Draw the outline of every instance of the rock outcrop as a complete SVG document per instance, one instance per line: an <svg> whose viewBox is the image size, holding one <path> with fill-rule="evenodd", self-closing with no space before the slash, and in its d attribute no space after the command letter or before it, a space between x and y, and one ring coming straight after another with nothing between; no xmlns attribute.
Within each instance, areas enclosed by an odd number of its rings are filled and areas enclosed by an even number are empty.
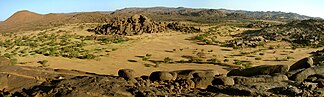
<svg viewBox="0 0 324 97"><path fill-rule="evenodd" d="M169 31L167 30L172 30L182 32L192 33L193 32L200 32L201 30L197 28L193 27L189 27L181 24L179 23L173 23L159 22L153 21L145 16L141 15L134 15L126 19L117 18L113 19L110 23L99 26L93 29L88 29L88 31L93 32L97 33L95 34L112 35L124 35L129 36L136 35L140 35L144 33L161 33Z"/></svg>

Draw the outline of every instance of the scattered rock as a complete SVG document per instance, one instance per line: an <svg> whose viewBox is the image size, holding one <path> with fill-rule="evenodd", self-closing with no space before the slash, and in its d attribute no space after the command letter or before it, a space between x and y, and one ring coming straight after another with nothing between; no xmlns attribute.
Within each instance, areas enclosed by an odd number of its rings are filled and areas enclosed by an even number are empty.
<svg viewBox="0 0 324 97"><path fill-rule="evenodd" d="M262 28L271 27L272 25L266 22L262 21L259 21L252 23L246 26L249 28Z"/></svg>

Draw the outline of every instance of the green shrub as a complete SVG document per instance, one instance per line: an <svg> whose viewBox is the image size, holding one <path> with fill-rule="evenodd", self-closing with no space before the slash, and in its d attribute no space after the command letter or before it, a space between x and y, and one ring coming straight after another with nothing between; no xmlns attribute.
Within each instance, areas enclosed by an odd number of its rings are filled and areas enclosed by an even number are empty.
<svg viewBox="0 0 324 97"><path fill-rule="evenodd" d="M244 63L240 60L234 60L234 64L237 65L242 65Z"/></svg>
<svg viewBox="0 0 324 97"><path fill-rule="evenodd" d="M9 59L12 58L12 55L8 53L6 53L2 56L9 58Z"/></svg>
<svg viewBox="0 0 324 97"><path fill-rule="evenodd" d="M170 63L174 60L169 57L165 57L164 59L164 63Z"/></svg>
<svg viewBox="0 0 324 97"><path fill-rule="evenodd" d="M253 64L251 62L246 62L248 63L241 64L246 68L251 68Z"/></svg>
<svg viewBox="0 0 324 97"><path fill-rule="evenodd" d="M88 54L81 56L80 59L94 59L96 56L92 54Z"/></svg>
<svg viewBox="0 0 324 97"><path fill-rule="evenodd" d="M17 64L17 59L13 58L14 59L10 59L10 64L13 65Z"/></svg>
<svg viewBox="0 0 324 97"><path fill-rule="evenodd" d="M146 57L146 56L141 59L144 61L148 61L149 59L149 57Z"/></svg>
<svg viewBox="0 0 324 97"><path fill-rule="evenodd" d="M241 47L239 46L233 46L233 49L241 49Z"/></svg>

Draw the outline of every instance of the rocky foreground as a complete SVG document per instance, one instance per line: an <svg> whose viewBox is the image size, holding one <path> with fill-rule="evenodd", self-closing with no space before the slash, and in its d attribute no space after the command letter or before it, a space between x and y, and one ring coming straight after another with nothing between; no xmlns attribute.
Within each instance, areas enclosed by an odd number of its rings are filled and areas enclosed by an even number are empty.
<svg viewBox="0 0 324 97"><path fill-rule="evenodd" d="M301 60L290 66L284 65L266 65L243 69L235 69L226 74L216 74L215 71L207 70L190 70L168 71L159 71L153 72L148 76L144 75L139 77L134 76L135 71L131 69L120 69L117 76L107 75L100 75L91 73L72 70L51 69L40 67L31 67L15 66L8 64L9 60L5 58L1 58L0 75L1 75L0 80L1 96L32 96L45 97L64 96L69 97L74 96L78 97L83 96L155 96L210 96L214 97L235 96L324 96L324 68L321 64L323 61L324 50L313 52L313 56L308 57Z"/></svg>

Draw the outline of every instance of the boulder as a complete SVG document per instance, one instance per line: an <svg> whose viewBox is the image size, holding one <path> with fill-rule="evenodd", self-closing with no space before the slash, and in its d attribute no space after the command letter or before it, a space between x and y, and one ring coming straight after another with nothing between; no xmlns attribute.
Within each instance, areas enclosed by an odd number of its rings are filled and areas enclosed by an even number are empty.
<svg viewBox="0 0 324 97"><path fill-rule="evenodd" d="M149 77L150 80L153 81L171 81L173 79L173 75L169 72L165 71L155 71L157 72L152 72Z"/></svg>
<svg viewBox="0 0 324 97"><path fill-rule="evenodd" d="M193 80L195 84L195 88L204 89L205 89L210 85L212 85L212 82L214 78L212 78L214 77L210 75L214 75L210 73L212 72L197 72L193 74L193 76L192 80Z"/></svg>
<svg viewBox="0 0 324 97"><path fill-rule="evenodd" d="M235 83L233 78L229 77L216 77L218 78L214 78L214 80L212 82L213 85L234 85Z"/></svg>
<svg viewBox="0 0 324 97"><path fill-rule="evenodd" d="M183 79L192 79L193 78L193 74L196 73L197 73L207 76L213 77L215 74L214 72L216 71L210 70L177 70L179 71L175 71L173 72L177 72L177 78L178 80ZM217 72L216 74L218 74Z"/></svg>
<svg viewBox="0 0 324 97"><path fill-rule="evenodd" d="M246 77L238 76L234 77L235 84L244 84L259 83L268 83L279 82L288 80L288 77L285 75L277 75L273 76L265 75L261 75L257 76L251 77Z"/></svg>
<svg viewBox="0 0 324 97"><path fill-rule="evenodd" d="M284 73L288 71L288 66L286 65L264 65L262 66L258 66L250 68L242 69L235 69L230 71L227 75L228 76L245 76L247 77L259 75L269 75L277 73Z"/></svg>
<svg viewBox="0 0 324 97"><path fill-rule="evenodd" d="M314 67L308 68L295 74L291 77L292 80L299 81L305 81L303 80L307 79L308 76L318 74L323 74L324 72L324 67L322 66L316 66L318 67Z"/></svg>
<svg viewBox="0 0 324 97"><path fill-rule="evenodd" d="M287 95L292 97L297 95L303 92L301 91L303 90L301 90L294 86L288 85L290 86L283 87L279 87L270 89L269 91L274 92L272 93L278 94Z"/></svg>
<svg viewBox="0 0 324 97"><path fill-rule="evenodd" d="M256 90L254 89L249 88L245 86L228 86L216 85L212 85L214 86L209 86L205 89L209 92L220 93L218 92L230 95L243 96L247 96L256 95Z"/></svg>
<svg viewBox="0 0 324 97"><path fill-rule="evenodd" d="M122 69L118 71L118 76L124 78L126 80L134 80L135 78L135 71L131 69Z"/></svg>
<svg viewBox="0 0 324 97"><path fill-rule="evenodd" d="M304 58L298 61L291 66L290 67L289 71L291 71L304 68L308 68L313 67L313 62L314 64L313 59L312 57L306 57L308 58Z"/></svg>
<svg viewBox="0 0 324 97"><path fill-rule="evenodd" d="M170 72L173 77L172 79L173 81L177 79L178 75L178 73L176 72Z"/></svg>

